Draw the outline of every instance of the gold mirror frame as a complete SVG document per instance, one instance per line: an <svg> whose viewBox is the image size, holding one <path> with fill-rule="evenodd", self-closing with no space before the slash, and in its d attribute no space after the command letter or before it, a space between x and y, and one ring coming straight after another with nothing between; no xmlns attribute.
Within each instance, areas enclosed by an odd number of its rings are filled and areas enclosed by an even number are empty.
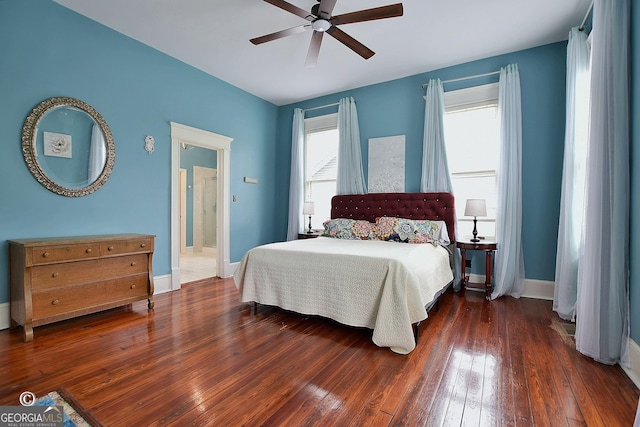
<svg viewBox="0 0 640 427"><path fill-rule="evenodd" d="M88 195L99 189L107 180L112 172L115 161L115 143L111 132L105 120L95 109L88 104L75 98L65 97L54 97L41 102L30 113L25 120L22 131L22 150L25 161L30 171L39 183L52 192L69 197L79 197ZM50 111L56 108L66 106L74 107L88 114L100 128L103 134L106 146L106 159L104 167L96 180L81 188L68 188L56 182L45 173L38 161L36 145L38 125L43 117Z"/></svg>

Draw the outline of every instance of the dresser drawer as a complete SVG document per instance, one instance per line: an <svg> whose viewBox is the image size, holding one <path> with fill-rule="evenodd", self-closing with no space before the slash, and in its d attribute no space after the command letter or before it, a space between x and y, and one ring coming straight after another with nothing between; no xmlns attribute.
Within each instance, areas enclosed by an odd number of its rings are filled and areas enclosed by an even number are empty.
<svg viewBox="0 0 640 427"><path fill-rule="evenodd" d="M139 252L144 253L153 252L153 244L151 238L141 238L139 239L123 241L102 242L100 246L102 255L106 256L118 254Z"/></svg>
<svg viewBox="0 0 640 427"><path fill-rule="evenodd" d="M144 299L148 294L148 277L145 273L123 279L117 279L77 286L53 289L38 293L33 295L33 319L35 324L40 323L36 320L58 316L77 311L91 312L93 308L109 302L124 301L130 299Z"/></svg>
<svg viewBox="0 0 640 427"><path fill-rule="evenodd" d="M100 256L100 245L97 243L90 242L76 245L52 246L31 247L31 258L33 265L67 261L82 259L94 258Z"/></svg>
<svg viewBox="0 0 640 427"><path fill-rule="evenodd" d="M133 275L143 273L148 271L148 257L145 253L118 257L81 261L73 263L65 263L34 266L31 273L32 292L36 293L45 290L62 286L77 285Z"/></svg>

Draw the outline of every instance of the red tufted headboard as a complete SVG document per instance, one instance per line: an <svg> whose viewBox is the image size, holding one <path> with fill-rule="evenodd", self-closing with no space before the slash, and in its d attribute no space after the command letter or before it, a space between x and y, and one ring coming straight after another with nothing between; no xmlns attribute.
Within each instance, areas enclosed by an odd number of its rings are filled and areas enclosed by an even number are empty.
<svg viewBox="0 0 640 427"><path fill-rule="evenodd" d="M374 193L358 195L337 195L332 198L331 219L342 218L363 219L374 223L376 217L389 216L412 219L444 220L447 226L450 241L455 243L455 207L453 194L441 192L434 193Z"/></svg>

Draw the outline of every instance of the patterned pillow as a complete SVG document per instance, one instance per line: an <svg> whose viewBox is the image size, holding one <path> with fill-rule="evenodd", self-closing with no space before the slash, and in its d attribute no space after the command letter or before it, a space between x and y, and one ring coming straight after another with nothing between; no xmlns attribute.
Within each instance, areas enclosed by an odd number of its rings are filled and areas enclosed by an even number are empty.
<svg viewBox="0 0 640 427"><path fill-rule="evenodd" d="M438 228L433 230L432 239L436 241L445 246L448 246L451 242L448 234L448 230L445 221L439 220L441 221L430 221L434 223Z"/></svg>
<svg viewBox="0 0 640 427"><path fill-rule="evenodd" d="M323 225L324 229L322 236L342 239L357 240L364 240L375 239L374 231L375 224L369 222L364 220L357 220L342 218L326 220Z"/></svg>
<svg viewBox="0 0 640 427"><path fill-rule="evenodd" d="M425 220L415 220L391 217L376 217L375 232L376 238L380 240L401 242L408 243L431 243L435 245L440 239L441 226L436 222Z"/></svg>

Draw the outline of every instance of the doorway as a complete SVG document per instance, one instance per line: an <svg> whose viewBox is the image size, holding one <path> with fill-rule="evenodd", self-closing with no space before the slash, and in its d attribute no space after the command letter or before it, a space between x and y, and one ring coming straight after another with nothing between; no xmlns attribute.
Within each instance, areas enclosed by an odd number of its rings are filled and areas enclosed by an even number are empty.
<svg viewBox="0 0 640 427"><path fill-rule="evenodd" d="M208 268L215 268L214 276L229 278L232 274L229 258L229 181L230 145L232 138L210 132L171 122L172 156L171 181L172 185L171 202L171 290L179 289L182 283L190 281L188 276L182 277L181 255L193 251L196 247L204 253L208 251ZM181 153L189 150L192 146L192 150L203 149L215 155L216 161L201 168L209 169L195 181L190 182L188 175L188 168L181 167ZM194 203L196 199L200 207L192 210L199 213L202 220L196 220L200 225L199 232L194 235L193 241L189 243L188 206ZM194 199L190 192L195 193L197 183L199 195ZM205 225L204 216L209 217ZM200 165L193 165L194 170Z"/></svg>
<svg viewBox="0 0 640 427"><path fill-rule="evenodd" d="M217 152L206 148L191 146L182 142L180 155L181 191L180 227L181 233L180 267L181 271L181 284L216 277L217 271Z"/></svg>

